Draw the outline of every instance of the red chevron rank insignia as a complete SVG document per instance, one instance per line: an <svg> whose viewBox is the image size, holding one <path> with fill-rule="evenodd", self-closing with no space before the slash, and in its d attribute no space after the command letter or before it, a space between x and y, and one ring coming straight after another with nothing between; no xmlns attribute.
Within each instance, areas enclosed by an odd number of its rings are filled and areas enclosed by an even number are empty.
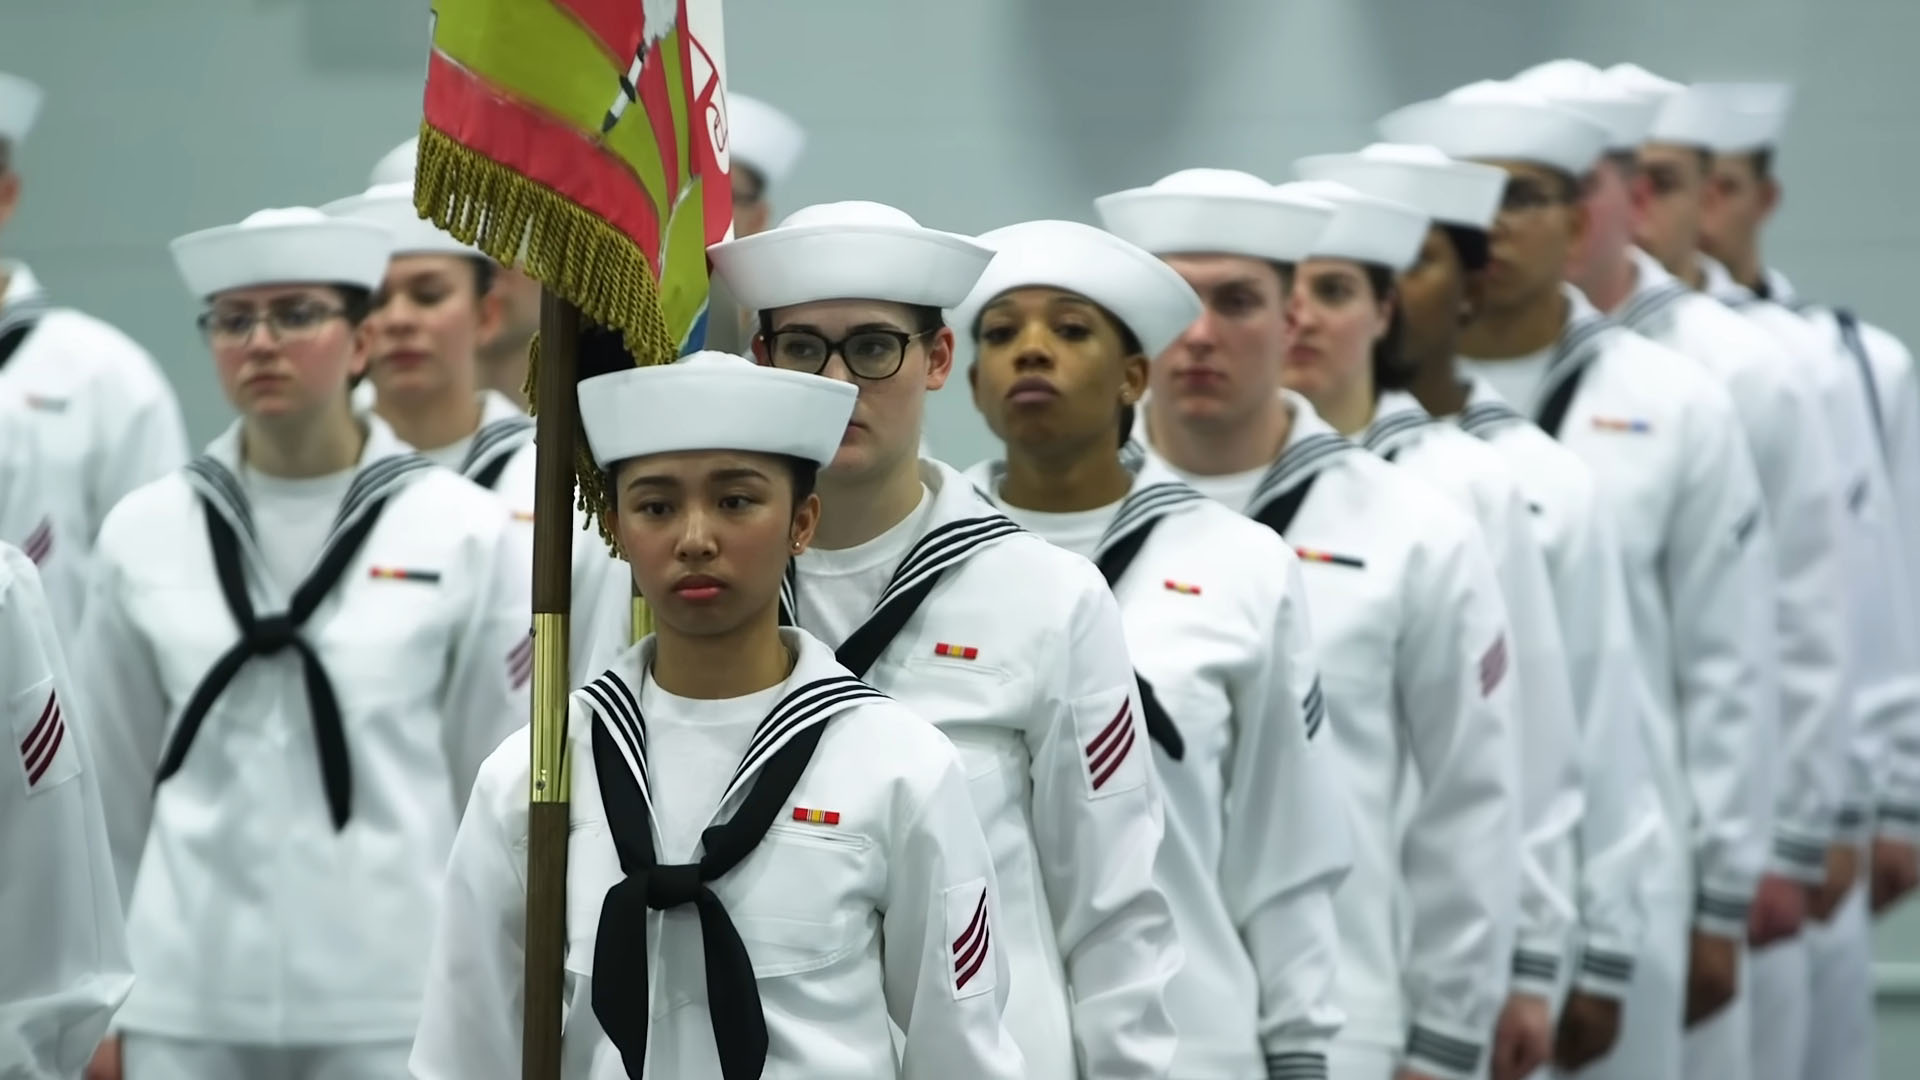
<svg viewBox="0 0 1920 1080"><path fill-rule="evenodd" d="M37 566L41 565L51 552L53 544L53 535L50 518L43 518L30 534L21 542L20 549Z"/></svg>
<svg viewBox="0 0 1920 1080"><path fill-rule="evenodd" d="M56 693L50 690L44 702L14 717L14 733L29 796L52 788L80 772L78 759L71 750L63 753L67 725Z"/></svg>
<svg viewBox="0 0 1920 1080"><path fill-rule="evenodd" d="M988 893L984 879L948 889L944 897L951 958L952 991L956 999L974 996L991 991L995 984L995 971L991 964L991 932Z"/></svg>
<svg viewBox="0 0 1920 1080"><path fill-rule="evenodd" d="M1136 743L1136 733L1131 710L1131 698L1123 698L1118 710L1082 746L1092 795L1109 794L1138 785L1142 778L1129 777L1137 782L1132 784L1116 783L1116 777L1127 762Z"/></svg>
<svg viewBox="0 0 1920 1080"><path fill-rule="evenodd" d="M511 689L517 690L526 685L532 676L534 665L534 642L531 632L509 652L506 662Z"/></svg>

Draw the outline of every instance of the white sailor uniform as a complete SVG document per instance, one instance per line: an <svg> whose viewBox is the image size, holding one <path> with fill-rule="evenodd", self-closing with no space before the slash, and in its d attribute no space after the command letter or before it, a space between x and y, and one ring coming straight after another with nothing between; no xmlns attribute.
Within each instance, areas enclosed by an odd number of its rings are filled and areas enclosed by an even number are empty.
<svg viewBox="0 0 1920 1080"><path fill-rule="evenodd" d="M1566 654L1544 556L1534 532L1527 503L1506 464L1494 450L1450 425L1438 424L1411 395L1401 390L1379 394L1372 423L1356 437L1362 446L1418 476L1473 517L1493 559L1512 630L1523 801L1521 808L1525 851L1513 978L1514 988L1553 1002L1577 920L1574 839L1585 803L1577 754L1577 730Z"/></svg>
<svg viewBox="0 0 1920 1080"><path fill-rule="evenodd" d="M1693 363L1606 320L1574 289L1565 288L1570 319L1525 405L1537 423L1588 462L1617 524L1638 662L1656 719L1652 763L1666 823L1666 856L1648 876L1649 935L1633 974L1620 1044L1597 1068L1602 1076L1640 1077L1678 1072L1688 917L1699 930L1743 941L1754 886L1769 851L1770 794L1758 758L1772 724L1773 691L1763 674L1772 653L1773 612L1765 577L1771 559L1758 480L1727 394ZM1501 364L1469 364L1492 377Z"/></svg>
<svg viewBox="0 0 1920 1080"><path fill-rule="evenodd" d="M103 529L88 612L73 654L105 790L108 825L139 981L122 1015L131 1060L154 1045L170 1064L149 1063L153 1075L247 1075L240 1045L328 1047L395 1067L414 1028L446 854L480 761L527 715L528 607L526 570L513 559L505 511L481 490L409 453L376 418L366 418L367 441L315 561L297 588L281 574L287 526L260 501L272 490L241 464L238 423L186 468L152 483L122 502Z"/></svg>
<svg viewBox="0 0 1920 1080"><path fill-rule="evenodd" d="M763 1037L765 1080L1018 1078L1027 1075L1000 1018L1010 989L1004 912L958 756L944 735L857 678L811 635L789 628L781 634L797 661L786 682L749 698L697 703L661 692L652 679L654 640L641 641L569 699L568 731L573 777L568 866L567 1014L561 1074L569 1080L728 1078L743 1046ZM484 765L450 862L447 906L435 948L411 1075L422 1080L508 1080L519 1077L530 743L510 738ZM680 770L708 774L715 783L699 786ZM898 1059L888 1021L904 1033Z"/></svg>
<svg viewBox="0 0 1920 1080"><path fill-rule="evenodd" d="M1093 562L1114 587L1147 709L1160 709L1173 735L1163 737L1150 717L1156 769L1166 793L1168 821L1156 875L1172 907L1185 961L1168 988L1167 999L1179 1039L1171 1077L1220 1078L1263 1074L1295 1080L1326 1076L1326 1050L1343 1017L1335 998L1337 955L1332 898L1352 864L1347 795L1324 735L1327 711L1313 655L1311 630L1297 557L1278 537L1188 487L1161 463L1135 453L1135 481L1124 500L1096 511L1047 515L994 502L1017 524ZM1005 467L996 461L967 474L992 499Z"/></svg>
<svg viewBox="0 0 1920 1080"><path fill-rule="evenodd" d="M0 685L11 761L0 778L0 858L8 868L0 897L0 914L8 926L5 964L0 964L0 1075L31 1080L62 1080L79 1076L131 986L132 976L102 812L98 774L91 757L89 724L74 707L73 687L49 607L31 560L15 547L0 542Z"/></svg>
<svg viewBox="0 0 1920 1080"><path fill-rule="evenodd" d="M1354 867L1335 908L1341 951L1338 1000L1348 1016L1332 1054L1332 1077L1388 1077L1397 1060L1438 1077L1466 1079L1482 1067L1485 1045L1507 992L1519 903L1519 765L1508 622L1492 564L1473 521L1423 484L1340 437L1297 394L1285 393L1293 421L1287 445L1270 468L1217 478L1174 472L1213 498L1279 532L1301 556L1332 740L1353 805Z"/></svg>

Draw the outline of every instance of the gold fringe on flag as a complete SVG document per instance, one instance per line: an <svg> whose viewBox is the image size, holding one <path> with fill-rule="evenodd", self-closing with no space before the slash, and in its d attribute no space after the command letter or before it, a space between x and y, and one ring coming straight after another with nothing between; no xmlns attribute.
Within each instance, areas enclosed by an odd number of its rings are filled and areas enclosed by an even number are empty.
<svg viewBox="0 0 1920 1080"><path fill-rule="evenodd" d="M414 191L417 212L462 242L471 244L503 265L517 266L578 308L587 320L618 331L637 366L672 363L679 350L669 333L651 261L632 240L597 215L550 188L488 158L423 122ZM603 519L611 503L584 437L575 437L578 504L612 546ZM539 408L534 391L540 346L536 337L530 352L526 389L530 414Z"/></svg>

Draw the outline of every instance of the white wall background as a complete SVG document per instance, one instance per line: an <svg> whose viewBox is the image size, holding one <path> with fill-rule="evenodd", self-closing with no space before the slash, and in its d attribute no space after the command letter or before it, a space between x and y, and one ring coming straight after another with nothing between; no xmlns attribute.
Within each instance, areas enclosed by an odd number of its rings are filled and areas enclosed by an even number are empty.
<svg viewBox="0 0 1920 1080"><path fill-rule="evenodd" d="M781 103L809 126L813 144L780 205L859 196L898 204L929 224L969 233L1040 215L1087 219L1093 196L1191 165L1235 166L1281 180L1295 156L1359 146L1384 110L1465 82L1567 54L1605 63L1629 58L1673 78L1788 77L1801 86L1797 116L1780 161L1789 203L1774 236L1774 254L1813 295L1844 300L1913 341L1920 341L1920 312L1910 300L1920 233L1907 193L1920 171L1920 71L1910 61L1920 28L1917 0L958 0L727 0L730 74L736 87ZM195 438L209 438L227 419L164 246L168 238L270 205L313 204L358 190L372 161L415 128L425 61L427 0L0 0L0 68L39 80L51 94L42 125L20 157L29 184L22 214L0 239L0 253L28 259L60 298L110 318L152 348L178 385ZM936 450L963 466L992 450L962 392L937 395L929 424ZM1890 1062L1920 1054L1920 1001L1903 1021L1883 1025L1887 1078L1911 1076ZM1883 958L1920 965L1920 914L1882 929Z"/></svg>

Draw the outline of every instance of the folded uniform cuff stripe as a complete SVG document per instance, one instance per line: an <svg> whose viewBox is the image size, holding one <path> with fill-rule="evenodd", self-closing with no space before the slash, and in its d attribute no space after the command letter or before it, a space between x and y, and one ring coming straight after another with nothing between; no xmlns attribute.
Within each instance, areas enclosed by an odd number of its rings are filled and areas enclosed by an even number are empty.
<svg viewBox="0 0 1920 1080"><path fill-rule="evenodd" d="M1325 1055L1318 1052L1289 1052L1266 1055L1266 1074L1269 1080L1328 1080L1329 1073Z"/></svg>
<svg viewBox="0 0 1920 1080"><path fill-rule="evenodd" d="M1602 978L1626 981L1631 978L1634 965L1633 956L1596 950L1588 950L1581 957L1581 969L1583 973Z"/></svg>
<svg viewBox="0 0 1920 1080"><path fill-rule="evenodd" d="M1901 803L1883 803L1878 808L1878 815L1882 820L1907 825L1920 825L1920 805Z"/></svg>
<svg viewBox="0 0 1920 1080"><path fill-rule="evenodd" d="M1407 1047L1408 1058L1432 1062L1450 1071L1471 1073L1478 1067L1482 1050L1481 1044L1452 1037L1424 1027L1416 1026L1411 1031Z"/></svg>
<svg viewBox="0 0 1920 1080"><path fill-rule="evenodd" d="M1773 843L1773 854L1787 864L1806 867L1823 867L1825 863L1825 847L1821 844L1791 837L1777 836Z"/></svg>
<svg viewBox="0 0 1920 1080"><path fill-rule="evenodd" d="M1748 918L1750 900L1702 891L1698 898L1696 912L1700 916L1717 918L1743 922Z"/></svg>
<svg viewBox="0 0 1920 1080"><path fill-rule="evenodd" d="M1559 962L1558 958L1550 954L1522 950L1514 954L1511 973L1515 976L1552 981L1557 977Z"/></svg>

